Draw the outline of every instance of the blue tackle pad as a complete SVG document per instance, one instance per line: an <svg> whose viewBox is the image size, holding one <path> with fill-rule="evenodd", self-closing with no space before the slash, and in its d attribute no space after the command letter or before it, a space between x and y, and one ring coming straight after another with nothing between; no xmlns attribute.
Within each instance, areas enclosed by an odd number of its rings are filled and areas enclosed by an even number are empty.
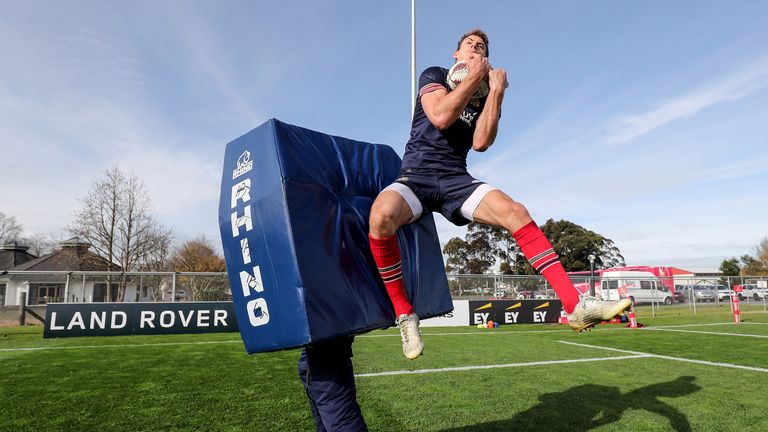
<svg viewBox="0 0 768 432"><path fill-rule="evenodd" d="M377 270L367 238L370 208L378 193L398 176L401 160L392 148L324 134L272 119L228 144L225 153L219 209L219 223L226 263L239 328L248 353L289 349L325 340L392 326L395 319L393 308ZM397 234L402 256L404 278L409 296L419 317L426 318L444 314L453 310L440 247L433 218L429 213L416 222L401 228Z"/></svg>

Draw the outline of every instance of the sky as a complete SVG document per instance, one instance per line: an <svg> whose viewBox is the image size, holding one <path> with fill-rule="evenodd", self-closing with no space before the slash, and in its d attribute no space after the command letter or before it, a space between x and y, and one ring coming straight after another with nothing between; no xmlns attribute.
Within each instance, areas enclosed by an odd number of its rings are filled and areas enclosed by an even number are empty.
<svg viewBox="0 0 768 432"><path fill-rule="evenodd" d="M217 208L225 145L271 118L333 135L392 146L401 157L411 128L411 1L244 1L5 1L0 2L0 211L17 219L26 236L45 234L61 236L94 183L111 165L136 174L148 189L155 218L174 231L177 244L202 235L218 243ZM768 1L705 1L488 1L416 0L416 65L418 72L433 65L450 66L458 37L477 26L488 32L491 65L507 70L509 82L495 144L487 152L470 154L469 171L525 205L536 221L567 219L614 241L630 265L672 265L695 271L715 270L723 259L752 253L768 229ZM435 215L441 243L466 232Z"/></svg>

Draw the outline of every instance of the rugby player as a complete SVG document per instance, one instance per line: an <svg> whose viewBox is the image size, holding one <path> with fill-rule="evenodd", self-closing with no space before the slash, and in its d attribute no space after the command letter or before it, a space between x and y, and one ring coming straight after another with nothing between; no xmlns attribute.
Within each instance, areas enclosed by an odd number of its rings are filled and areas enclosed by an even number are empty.
<svg viewBox="0 0 768 432"><path fill-rule="evenodd" d="M460 226L475 222L503 228L509 231L532 266L550 283L561 300L572 329L580 332L624 312L632 303L627 299L611 302L580 294L570 281L556 253L525 207L500 190L472 177L467 171L467 157L470 149L480 152L488 150L496 138L503 99L508 84L505 69L493 69L488 59L489 46L488 36L477 28L465 34L459 39L453 59L468 63L470 74L452 91L447 82L448 69L436 66L425 69L419 79L419 91L413 117L410 138L406 146L399 178L378 195L371 209L369 237L372 253L394 308L400 330L404 355L411 360L421 355L424 346L419 329L419 320L406 294L401 268L400 252L395 233L401 226L415 221L427 212L440 212L453 223ZM489 88L488 95L475 94L485 79Z"/></svg>

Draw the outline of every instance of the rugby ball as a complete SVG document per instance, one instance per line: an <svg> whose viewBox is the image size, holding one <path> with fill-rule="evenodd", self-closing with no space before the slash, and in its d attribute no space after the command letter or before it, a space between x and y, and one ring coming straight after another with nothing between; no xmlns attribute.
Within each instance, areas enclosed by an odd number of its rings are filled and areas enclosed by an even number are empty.
<svg viewBox="0 0 768 432"><path fill-rule="evenodd" d="M447 83L450 89L453 90L469 75L469 65L464 61L457 61L449 70L447 76ZM488 95L489 91L489 85L486 77L481 83L473 95L473 98L479 99Z"/></svg>

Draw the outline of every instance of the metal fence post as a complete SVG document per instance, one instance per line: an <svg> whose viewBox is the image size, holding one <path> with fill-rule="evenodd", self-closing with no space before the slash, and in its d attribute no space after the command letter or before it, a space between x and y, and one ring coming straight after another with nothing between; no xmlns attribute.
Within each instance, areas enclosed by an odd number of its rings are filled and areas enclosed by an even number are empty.
<svg viewBox="0 0 768 432"><path fill-rule="evenodd" d="M70 277L71 273L67 273L66 278L65 286L63 303L67 303L68 301L69 293Z"/></svg>
<svg viewBox="0 0 768 432"><path fill-rule="evenodd" d="M768 300L768 289L763 289L763 300L764 312L768 312L768 307L766 301L767 298ZM761 280L762 282L762 277Z"/></svg>
<svg viewBox="0 0 768 432"><path fill-rule="evenodd" d="M762 283L757 283L758 287L757 289L763 294L762 298L763 300L764 312L768 312L768 309L766 301L768 298L768 288L763 288L761 287ZM760 282L764 281L763 277L760 277Z"/></svg>
<svg viewBox="0 0 768 432"><path fill-rule="evenodd" d="M176 272L174 272L172 276L172 300L170 301L175 302L176 300Z"/></svg>
<svg viewBox="0 0 768 432"><path fill-rule="evenodd" d="M19 295L20 300L19 303L19 325L24 327L25 323L26 309L27 297L27 293L23 292L20 292Z"/></svg>
<svg viewBox="0 0 768 432"><path fill-rule="evenodd" d="M695 315L697 314L696 304L695 287L693 284L691 287L691 293L694 316Z"/></svg>

